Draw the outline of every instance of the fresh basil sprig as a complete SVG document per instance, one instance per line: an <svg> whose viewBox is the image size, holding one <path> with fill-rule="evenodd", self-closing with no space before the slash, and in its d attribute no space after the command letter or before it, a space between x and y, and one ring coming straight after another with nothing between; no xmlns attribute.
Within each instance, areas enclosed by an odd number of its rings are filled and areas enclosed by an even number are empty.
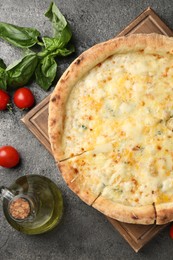
<svg viewBox="0 0 173 260"><path fill-rule="evenodd" d="M28 83L32 76L35 75L36 81L39 86L45 90L48 90L55 78L57 69L57 64L55 60L55 56L66 56L70 54L75 51L74 46L69 43L72 37L72 33L68 24L65 18L61 13L53 1L49 7L45 15L51 21L53 30L53 37L46 36L41 38L40 34L37 30L33 28L21 27L14 25L0 22L0 37L7 41L15 46L25 49L25 56L21 59L6 67L3 61L0 58L0 89L6 89L8 84L9 87L19 87L24 85ZM30 48L36 44L42 46L42 50L39 52L32 52ZM39 36L42 41L37 40Z"/></svg>
<svg viewBox="0 0 173 260"><path fill-rule="evenodd" d="M32 47L34 45L38 42L38 36L40 36L40 32L33 28L21 27L14 25L2 22L0 22L0 37L10 43L17 47L24 48Z"/></svg>
<svg viewBox="0 0 173 260"><path fill-rule="evenodd" d="M48 90L52 83L55 78L56 74L57 66L56 62L54 58L57 56L66 56L70 54L75 50L73 45L69 45L69 48L66 48L66 47L70 40L72 36L72 34L69 26L65 18L60 12L59 10L54 3L51 3L49 8L47 12L46 11L45 16L49 18L52 23L53 33L53 37L43 37L42 39L44 46L44 47L41 52L38 53L39 59L40 57L40 62L39 62L35 72L36 80L37 84L41 86L44 90Z"/></svg>

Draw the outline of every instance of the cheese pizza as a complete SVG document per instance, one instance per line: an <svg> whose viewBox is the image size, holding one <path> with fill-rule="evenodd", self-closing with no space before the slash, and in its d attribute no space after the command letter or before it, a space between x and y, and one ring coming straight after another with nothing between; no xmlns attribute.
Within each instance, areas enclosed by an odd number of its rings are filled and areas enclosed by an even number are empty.
<svg viewBox="0 0 173 260"><path fill-rule="evenodd" d="M112 218L129 223L150 224L154 223L161 224L167 223L173 220L173 94L173 39L168 37L156 34L144 35L137 34L126 37L119 37L96 45L83 53L73 62L62 76L51 96L49 107L49 118L48 123L50 140L53 154L64 179L71 190L75 192L83 201Z"/></svg>

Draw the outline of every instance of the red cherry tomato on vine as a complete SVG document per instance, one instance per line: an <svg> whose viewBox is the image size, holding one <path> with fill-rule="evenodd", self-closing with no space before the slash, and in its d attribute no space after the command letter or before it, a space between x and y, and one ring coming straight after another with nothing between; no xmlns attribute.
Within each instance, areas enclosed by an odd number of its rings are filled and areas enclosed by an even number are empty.
<svg viewBox="0 0 173 260"><path fill-rule="evenodd" d="M8 93L3 90L0 90L0 110L6 110L8 106L10 100L10 96L7 94Z"/></svg>
<svg viewBox="0 0 173 260"><path fill-rule="evenodd" d="M7 168L11 168L16 166L19 162L20 161L20 157L18 152L14 147L10 146L4 146L0 147L0 166Z"/></svg>
<svg viewBox="0 0 173 260"><path fill-rule="evenodd" d="M170 236L173 240L173 223L170 228L170 233L169 231L170 235Z"/></svg>
<svg viewBox="0 0 173 260"><path fill-rule="evenodd" d="M23 109L30 108L34 105L35 99L33 94L30 89L29 89L25 87L21 88L20 88L16 91L15 92L13 98L15 104L18 108Z"/></svg>

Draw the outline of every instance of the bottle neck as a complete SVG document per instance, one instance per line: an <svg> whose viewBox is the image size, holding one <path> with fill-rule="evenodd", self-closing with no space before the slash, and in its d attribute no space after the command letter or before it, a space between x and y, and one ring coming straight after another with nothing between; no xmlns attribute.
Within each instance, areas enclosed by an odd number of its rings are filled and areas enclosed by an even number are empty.
<svg viewBox="0 0 173 260"><path fill-rule="evenodd" d="M2 198L6 198L8 200L12 200L15 196L10 190L3 186L1 186L0 189L0 193L2 197Z"/></svg>
<svg viewBox="0 0 173 260"><path fill-rule="evenodd" d="M12 219L18 222L28 221L31 222L33 221L36 215L37 211L37 204L35 200L29 196L24 194L15 195L7 188L3 186L1 187L0 188L0 193L2 197L2 199L6 199L8 202L8 207L7 209L9 214Z"/></svg>

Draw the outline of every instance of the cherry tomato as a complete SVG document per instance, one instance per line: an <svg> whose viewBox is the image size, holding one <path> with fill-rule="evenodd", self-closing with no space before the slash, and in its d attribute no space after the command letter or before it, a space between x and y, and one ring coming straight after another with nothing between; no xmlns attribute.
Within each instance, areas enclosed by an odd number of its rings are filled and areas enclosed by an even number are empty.
<svg viewBox="0 0 173 260"><path fill-rule="evenodd" d="M8 93L3 90L0 90L0 110L6 110L8 106L10 100L10 96L7 94Z"/></svg>
<svg viewBox="0 0 173 260"><path fill-rule="evenodd" d="M31 108L34 104L35 101L34 96L30 89L29 89L25 87L21 88L20 88L16 91L15 92L13 98L15 104L18 108L22 109Z"/></svg>
<svg viewBox="0 0 173 260"><path fill-rule="evenodd" d="M173 240L173 223L170 228L170 233L169 231L170 235L170 236Z"/></svg>
<svg viewBox="0 0 173 260"><path fill-rule="evenodd" d="M0 166L7 168L11 168L16 166L19 162L20 161L20 157L18 152L14 147L10 146L4 146L0 147Z"/></svg>

